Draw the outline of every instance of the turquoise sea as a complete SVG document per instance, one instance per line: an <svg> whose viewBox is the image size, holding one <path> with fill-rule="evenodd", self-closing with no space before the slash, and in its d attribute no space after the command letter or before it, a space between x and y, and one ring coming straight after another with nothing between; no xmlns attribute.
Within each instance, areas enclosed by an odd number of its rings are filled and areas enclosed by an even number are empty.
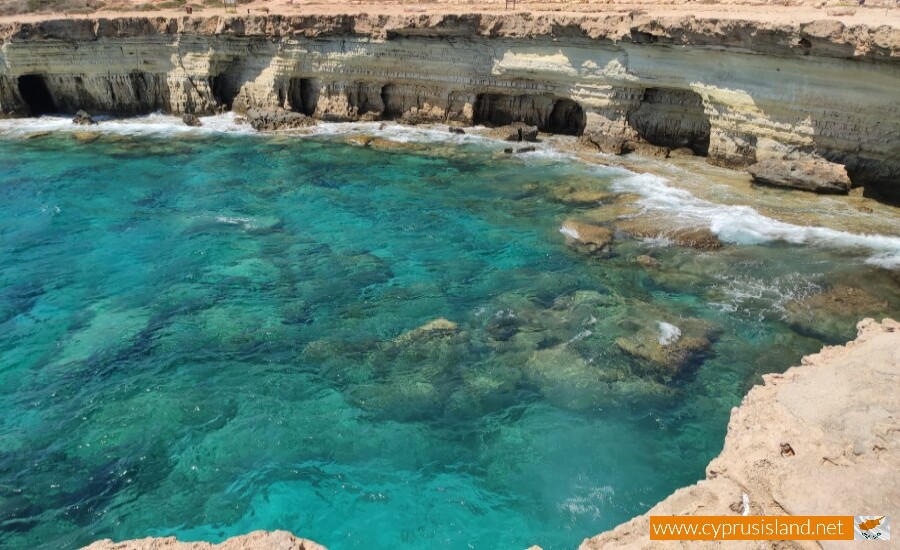
<svg viewBox="0 0 900 550"><path fill-rule="evenodd" d="M294 137L208 132L107 132L91 143L76 141L67 131L27 136L0 133L0 548L74 549L97 539L177 535L180 539L217 541L256 529L286 529L337 550L359 548L564 549L649 509L672 491L702 478L707 462L720 452L730 411L763 373L783 370L823 345L853 338L856 313L800 323L785 317L790 302L844 285L876 297L879 313L900 314L896 258L900 258L900 239L816 231L802 242L786 242L774 220L698 201L654 177L586 164L545 150L526 155L502 155L502 144L454 136L408 150L353 147L334 135ZM597 207L561 202L553 190L564 183L596 191L639 193L655 218L674 222L688 210L726 241L722 250L704 251L617 233L611 257L589 257L567 245L560 223ZM710 343L672 376L615 343L635 335L670 336L698 329ZM440 317L449 321L436 330L414 330ZM659 264L649 269L635 259L650 254Z"/></svg>

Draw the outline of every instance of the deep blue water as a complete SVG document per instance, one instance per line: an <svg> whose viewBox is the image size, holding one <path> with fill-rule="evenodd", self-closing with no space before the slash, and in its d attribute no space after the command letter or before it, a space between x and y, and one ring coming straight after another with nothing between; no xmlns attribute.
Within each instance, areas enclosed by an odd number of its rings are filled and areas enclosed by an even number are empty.
<svg viewBox="0 0 900 550"><path fill-rule="evenodd" d="M287 529L338 550L354 548L573 548L583 539L643 512L673 490L703 477L705 464L720 451L729 413L761 373L784 369L826 342L853 337L853 319L838 324L828 336L807 337L782 321L785 300L850 280L862 281L897 313L896 280L854 252L772 242L706 252L618 236L612 258L587 258L566 246L559 224L580 210L552 200L548 190L564 182L608 190L624 173L550 156L505 157L478 142L417 153L387 152L318 139L215 135L168 137L107 136L86 145L63 135L0 141L0 548L75 548L97 539L171 535L216 541L255 529ZM615 339L657 329L660 323L702 323L715 342L674 379L661 379L647 363L620 350ZM439 317L457 323L457 330L404 334ZM635 256L650 253L662 264L655 275L635 262Z"/></svg>

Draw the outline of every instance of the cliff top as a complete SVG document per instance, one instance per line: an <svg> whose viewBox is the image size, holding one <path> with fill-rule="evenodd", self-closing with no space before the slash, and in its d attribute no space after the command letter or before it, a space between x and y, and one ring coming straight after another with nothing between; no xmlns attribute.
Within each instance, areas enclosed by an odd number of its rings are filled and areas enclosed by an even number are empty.
<svg viewBox="0 0 900 550"><path fill-rule="evenodd" d="M395 16L419 14L430 15L496 14L525 15L549 14L602 16L637 12L650 17L692 17L709 20L740 20L783 25L795 25L823 19L838 21L846 25L889 26L900 28L900 3L893 0L859 0L575 0L519 0L514 4L505 0L428 0L411 2L406 0L237 0L236 13L242 15L274 14L292 16L358 15L363 14ZM197 16L229 15L220 0L8 0L0 4L0 23L32 22L69 17L111 18L122 17L173 17L185 15L187 7Z"/></svg>

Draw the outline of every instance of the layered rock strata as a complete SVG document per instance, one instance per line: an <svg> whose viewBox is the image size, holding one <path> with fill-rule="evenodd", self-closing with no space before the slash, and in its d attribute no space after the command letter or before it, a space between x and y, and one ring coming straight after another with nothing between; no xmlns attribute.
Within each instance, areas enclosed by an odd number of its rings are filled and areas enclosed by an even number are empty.
<svg viewBox="0 0 900 550"><path fill-rule="evenodd" d="M887 318L880 324L868 318L858 324L858 338L844 346L825 347L820 353L802 358L802 365L784 373L764 376L764 385L754 387L732 413L723 452L707 466L707 478L692 486L680 489L643 515L584 542L580 550L678 548L706 547L717 543L649 541L649 515L801 515L845 515L870 513L861 510L891 510L900 506L900 483L894 473L900 469L900 424L900 324ZM846 548L846 542L812 541L775 542L759 541L731 541L727 548Z"/></svg>
<svg viewBox="0 0 900 550"><path fill-rule="evenodd" d="M281 109L331 121L389 119L418 122L502 125L519 122L550 132L584 136L584 142L613 153L689 151L722 166L745 167L769 159L807 162L820 159L844 165L853 186L864 186L869 193L900 199L900 28L845 25L835 20L796 24L652 17L646 15L477 14L254 16L53 20L0 25L0 112L10 117L82 109L95 114L129 115L156 111L201 114L222 110Z"/></svg>

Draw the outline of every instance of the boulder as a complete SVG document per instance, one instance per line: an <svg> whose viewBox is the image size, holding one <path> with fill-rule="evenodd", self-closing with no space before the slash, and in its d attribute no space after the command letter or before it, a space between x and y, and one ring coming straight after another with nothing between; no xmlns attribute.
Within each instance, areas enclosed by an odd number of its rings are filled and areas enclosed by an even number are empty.
<svg viewBox="0 0 900 550"><path fill-rule="evenodd" d="M92 118L90 114L83 110L78 110L75 114L74 118L72 119L72 123L78 125L94 125L98 123Z"/></svg>
<svg viewBox="0 0 900 550"><path fill-rule="evenodd" d="M608 154L621 155L629 152L627 145L627 141L624 137L598 132L585 133L580 139L579 143L590 148L595 149L599 152Z"/></svg>
<svg viewBox="0 0 900 550"><path fill-rule="evenodd" d="M465 133L464 129L456 127L450 127L449 130L450 133L461 135L465 134Z"/></svg>
<svg viewBox="0 0 900 550"><path fill-rule="evenodd" d="M295 112L283 110L273 110L249 109L246 114L247 121L256 131L273 131L306 128L315 125L315 120L305 115Z"/></svg>
<svg viewBox="0 0 900 550"><path fill-rule="evenodd" d="M188 126L194 127L198 127L202 125L201 121L195 114L185 113L182 117L182 122Z"/></svg>
<svg viewBox="0 0 900 550"><path fill-rule="evenodd" d="M592 255L606 255L610 253L613 240L613 233L610 229L600 226L571 219L564 222L558 231L566 236L566 243L580 251Z"/></svg>
<svg viewBox="0 0 900 550"><path fill-rule="evenodd" d="M511 147L505 148L504 151L505 154L519 154L533 152L537 149L533 146L525 146L527 147L522 147L515 149Z"/></svg>
<svg viewBox="0 0 900 550"><path fill-rule="evenodd" d="M844 166L818 158L810 158L801 160L783 159L765 159L752 165L748 169L755 182L767 185L792 188L821 193L836 193L845 194L849 192L851 183Z"/></svg>
<svg viewBox="0 0 900 550"><path fill-rule="evenodd" d="M524 141L533 142L537 142L538 132L537 126L532 126L522 123L515 123L509 125L493 128L488 133L489 137L506 141L520 142Z"/></svg>

